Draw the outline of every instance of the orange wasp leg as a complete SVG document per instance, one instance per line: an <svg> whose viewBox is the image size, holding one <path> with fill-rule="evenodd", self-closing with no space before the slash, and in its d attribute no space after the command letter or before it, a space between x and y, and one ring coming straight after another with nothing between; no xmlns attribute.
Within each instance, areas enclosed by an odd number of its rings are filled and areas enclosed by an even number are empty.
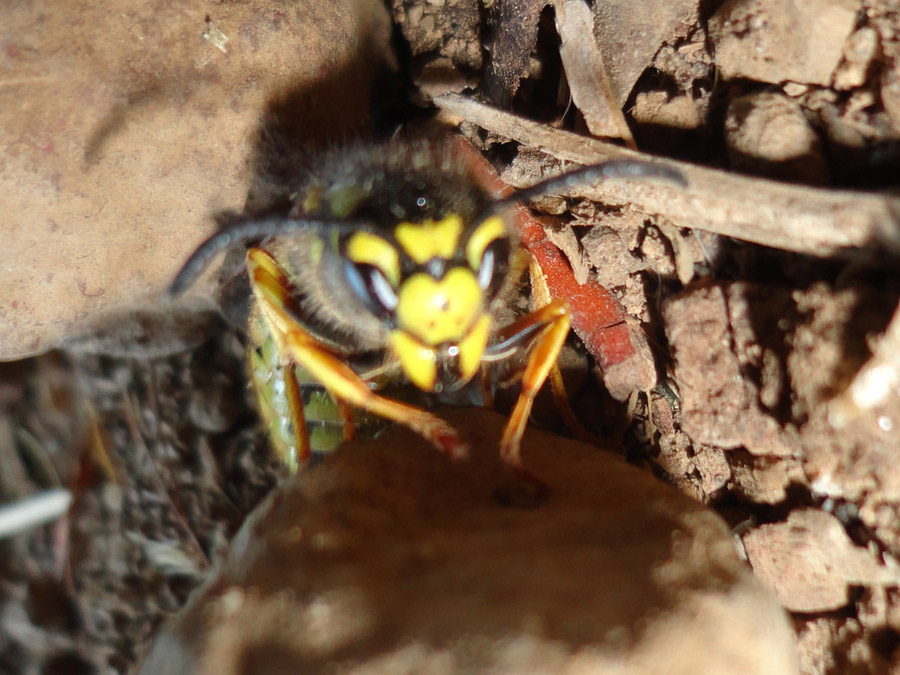
<svg viewBox="0 0 900 675"><path fill-rule="evenodd" d="M558 357L569 331L571 322L568 308L565 302L557 299L516 321L501 332L501 340L506 338L532 326L546 324L541 333L534 339L523 376L521 392L503 434L500 445L501 457L508 466L515 468L523 468L520 456L520 444L528 420L535 396L547 378Z"/></svg>
<svg viewBox="0 0 900 675"><path fill-rule="evenodd" d="M348 404L339 398L335 400L339 414L342 420L343 441L354 440L357 436L355 423L352 410Z"/></svg>
<svg viewBox="0 0 900 675"><path fill-rule="evenodd" d="M266 322L282 351L304 369L337 400L406 426L426 439L437 448L455 460L467 454L468 448L451 426L439 418L419 408L380 396L372 391L359 375L302 328L285 308L290 286L287 276L270 255L261 249L251 248L247 256L247 265L253 290Z"/></svg>
<svg viewBox="0 0 900 675"><path fill-rule="evenodd" d="M581 424L572 408L558 363L555 360L549 374L549 379L554 402L566 426L576 439L595 444L601 440L591 433ZM547 283L540 266L536 259L532 258L529 269L532 288L532 293L536 303L540 306L549 304L552 300Z"/></svg>

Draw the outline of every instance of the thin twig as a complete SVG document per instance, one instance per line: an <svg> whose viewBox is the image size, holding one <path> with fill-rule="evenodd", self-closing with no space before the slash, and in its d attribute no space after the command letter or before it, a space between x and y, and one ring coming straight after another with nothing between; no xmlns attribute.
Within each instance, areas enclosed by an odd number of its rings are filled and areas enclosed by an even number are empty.
<svg viewBox="0 0 900 675"><path fill-rule="evenodd" d="M444 94L434 99L434 103L447 113L560 159L585 165L598 163L615 158L644 159L672 167L686 175L689 189L627 181L606 182L578 192L612 206L628 204L643 212L662 215L676 226L707 231L772 247L822 257L851 253L860 250L900 255L900 199L882 194L815 188L738 175L632 151L614 144L556 129L495 109L457 94Z"/></svg>

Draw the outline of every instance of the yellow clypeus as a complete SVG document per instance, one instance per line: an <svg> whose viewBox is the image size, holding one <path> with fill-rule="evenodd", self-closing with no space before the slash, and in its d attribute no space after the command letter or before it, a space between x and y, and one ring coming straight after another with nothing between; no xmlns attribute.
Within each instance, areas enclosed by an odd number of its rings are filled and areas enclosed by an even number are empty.
<svg viewBox="0 0 900 675"><path fill-rule="evenodd" d="M398 327L428 345L436 345L446 342L455 342L461 339L475 320L483 311L483 293L473 272L466 268L458 267L452 269L439 281L424 273L415 274L403 283L399 290L396 316Z"/></svg>

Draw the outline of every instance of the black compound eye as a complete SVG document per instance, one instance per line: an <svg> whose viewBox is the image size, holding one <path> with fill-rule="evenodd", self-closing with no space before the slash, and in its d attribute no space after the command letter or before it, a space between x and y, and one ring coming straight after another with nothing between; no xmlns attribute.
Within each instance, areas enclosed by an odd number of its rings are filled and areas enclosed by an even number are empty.
<svg viewBox="0 0 900 675"><path fill-rule="evenodd" d="M393 313L398 301L396 293L390 283L382 272L373 265L344 260L344 273L350 287L357 296L372 313L384 319Z"/></svg>
<svg viewBox="0 0 900 675"><path fill-rule="evenodd" d="M508 271L510 250L508 239L500 238L491 242L484 251L477 275L478 284L490 298L494 298L502 287Z"/></svg>

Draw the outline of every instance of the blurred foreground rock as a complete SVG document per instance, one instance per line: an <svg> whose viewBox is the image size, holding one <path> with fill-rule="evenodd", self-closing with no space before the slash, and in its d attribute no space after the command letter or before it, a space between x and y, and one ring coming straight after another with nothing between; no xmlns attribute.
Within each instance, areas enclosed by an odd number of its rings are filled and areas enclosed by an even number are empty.
<svg viewBox="0 0 900 675"><path fill-rule="evenodd" d="M783 612L736 557L730 532L718 516L614 456L585 445L531 429L525 436L525 463L550 486L549 497L532 509L506 506L497 491L509 478L500 465L497 449L503 418L487 411L457 410L446 415L473 444L471 460L454 465L408 431L397 429L375 444L351 444L277 492L245 525L215 574L157 639L141 673L185 673L391 672L602 673L797 673L794 637Z"/></svg>

